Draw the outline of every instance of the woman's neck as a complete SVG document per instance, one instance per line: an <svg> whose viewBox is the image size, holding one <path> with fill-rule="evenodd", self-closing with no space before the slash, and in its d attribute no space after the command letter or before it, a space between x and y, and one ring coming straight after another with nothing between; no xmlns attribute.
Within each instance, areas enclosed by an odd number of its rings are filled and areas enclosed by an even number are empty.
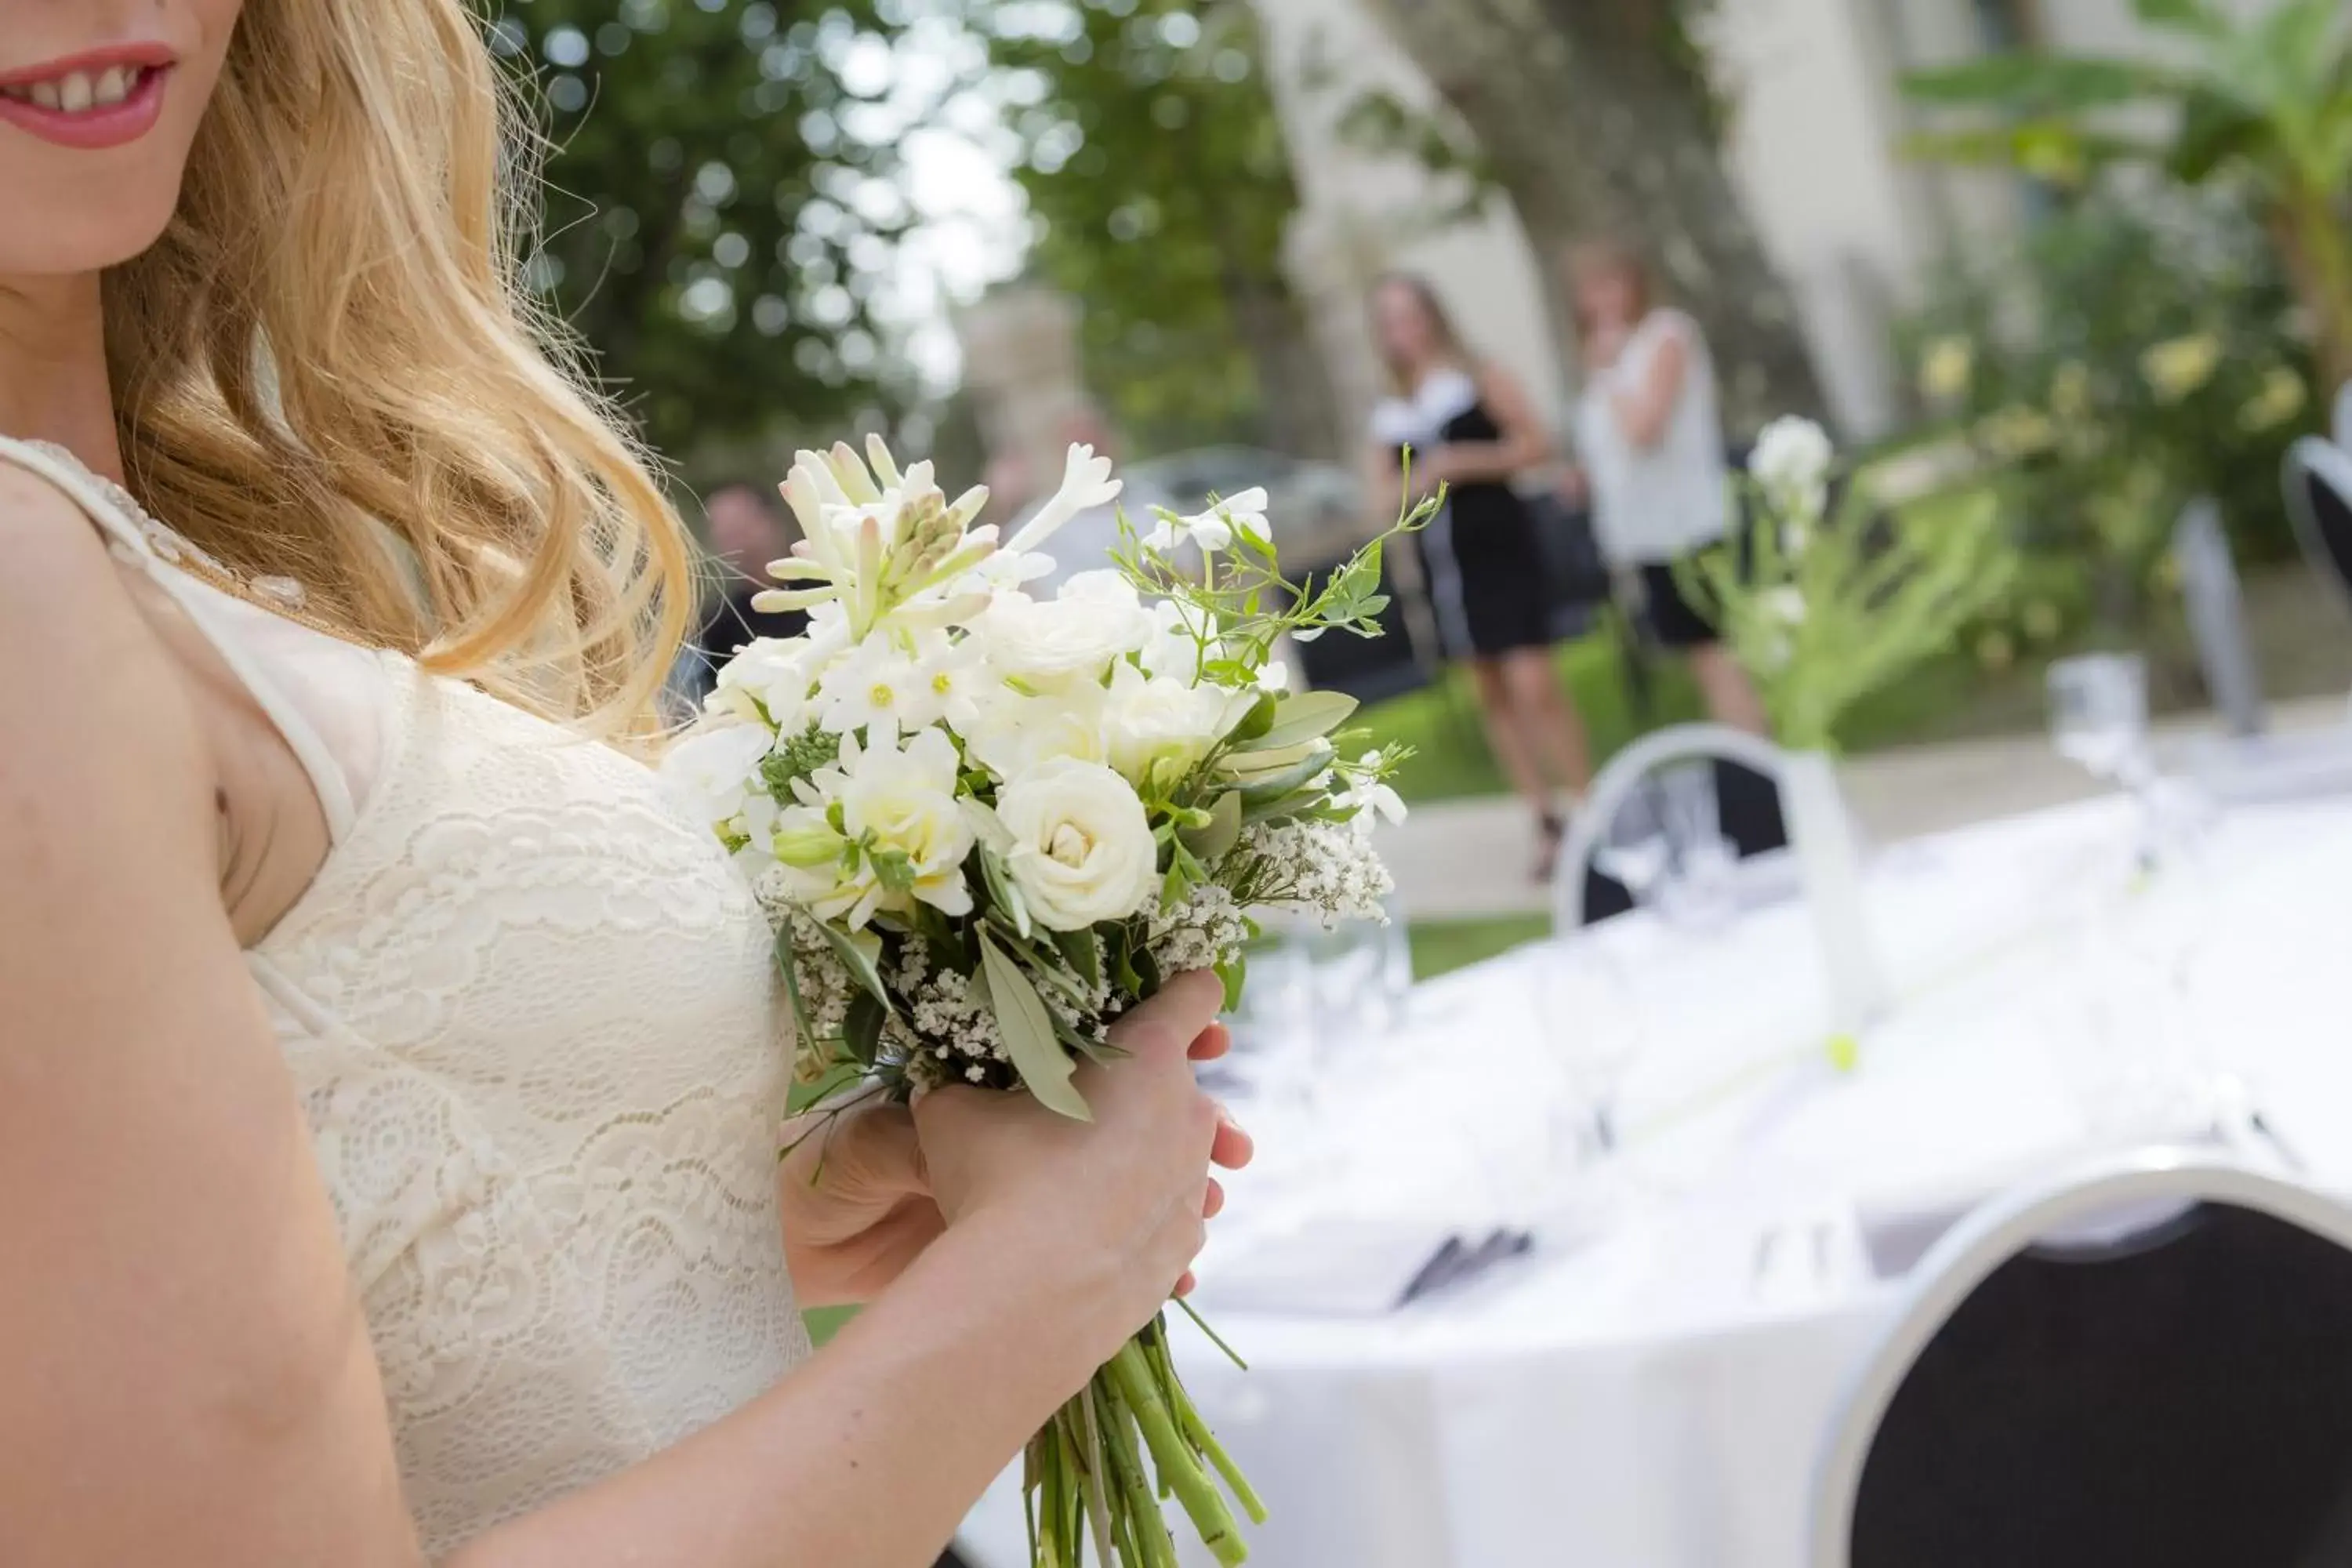
<svg viewBox="0 0 2352 1568"><path fill-rule="evenodd" d="M0 278L0 435L56 442L95 471L120 481L123 476L106 360L100 279L91 273L69 277Z"/></svg>

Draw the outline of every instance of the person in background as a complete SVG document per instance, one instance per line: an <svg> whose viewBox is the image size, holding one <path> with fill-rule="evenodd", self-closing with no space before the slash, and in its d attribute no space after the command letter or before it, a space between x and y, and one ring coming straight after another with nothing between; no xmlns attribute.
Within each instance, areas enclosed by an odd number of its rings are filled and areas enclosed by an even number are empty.
<svg viewBox="0 0 2352 1568"><path fill-rule="evenodd" d="M1411 483L1424 495L1447 486L1447 505L1420 540L1443 640L1448 656L1469 662L1491 747L1512 785L1537 816L1540 840L1535 875L1548 879L1565 828L1555 791L1580 804L1590 782L1589 748L1581 721L1551 662L1548 572L1532 517L1510 481L1549 459L1552 446L1523 388L1506 373L1467 353L1434 290L1418 278L1392 274L1376 285L1370 300L1375 336L1393 386L1371 415L1369 496L1383 512L1400 492L1404 449L1411 447Z"/></svg>
<svg viewBox="0 0 2352 1568"><path fill-rule="evenodd" d="M752 606L753 596L772 585L767 571L769 563L789 553L794 536L774 491L747 480L729 479L709 490L703 499L710 545L719 568L711 604L693 638L688 660L687 684L698 703L710 689L718 668L751 639L793 637L807 628L807 616L799 610L764 611Z"/></svg>
<svg viewBox="0 0 2352 1568"><path fill-rule="evenodd" d="M1584 464L1575 482L1588 492L1600 543L1613 568L1639 586L1651 634L1664 647L1687 658L1709 714L1717 721L1762 735L1767 729L1765 711L1752 684L1721 643L1717 626L1681 592L1674 567L1677 560L1726 536L1733 519L1730 480L1712 358L1696 321L1681 310L1657 303L1648 270L1630 250L1606 242L1573 247L1564 258L1574 300L1584 384L1576 415L1577 439Z"/></svg>
<svg viewBox="0 0 2352 1568"><path fill-rule="evenodd" d="M1079 512L1055 531L1048 552L1055 563L1052 573L1024 584L1025 592L1037 598L1052 598L1067 580L1079 573L1111 569L1113 552L1120 541L1118 518L1121 511L1139 532L1150 530L1154 506L1174 506L1172 501L1129 470L1123 474L1121 493L1114 504ZM1101 410L1087 405L1068 416L1055 433L1061 447L1081 444L1102 455L1117 458L1120 447L1116 434ZM1054 469L1043 477L1038 501L1052 494L1062 478L1058 452ZM1034 504L1022 507L1023 521L1034 508ZM1201 498L1193 498L1193 505L1177 510L1196 510Z"/></svg>

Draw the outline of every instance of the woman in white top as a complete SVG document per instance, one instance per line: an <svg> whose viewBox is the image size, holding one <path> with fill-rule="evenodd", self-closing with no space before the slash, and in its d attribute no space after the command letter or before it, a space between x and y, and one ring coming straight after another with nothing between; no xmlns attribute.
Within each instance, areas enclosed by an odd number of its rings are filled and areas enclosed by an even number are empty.
<svg viewBox="0 0 2352 1568"><path fill-rule="evenodd" d="M1720 641L1717 627L1682 594L1674 564L1690 552L1722 539L1731 526L1733 500L1712 360L1697 323L1682 310L1655 304L1648 273L1633 253L1601 243L1577 247L1567 256L1585 382L1576 417L1583 478L1601 549L1613 566L1639 584L1650 628L1659 644L1687 656L1707 709L1716 720L1762 734L1766 717L1754 687Z"/></svg>
<svg viewBox="0 0 2352 1568"><path fill-rule="evenodd" d="M1022 1441L1177 1287L1218 1198L1207 1169L1246 1153L1194 1086L1186 1056L1217 1049L1215 982L1187 976L1125 1029L1132 1056L1086 1086L1096 1125L1066 1123L1020 1097L951 1091L845 1123L822 1172L776 1164L791 1048L762 913L709 833L674 808L643 763L656 694L695 604L687 537L635 451L530 332L502 218L499 77L465 0L0 0L0 1557L11 1564L373 1565L922 1568ZM873 1301L837 1341L809 1360L786 1265L806 1301Z"/></svg>

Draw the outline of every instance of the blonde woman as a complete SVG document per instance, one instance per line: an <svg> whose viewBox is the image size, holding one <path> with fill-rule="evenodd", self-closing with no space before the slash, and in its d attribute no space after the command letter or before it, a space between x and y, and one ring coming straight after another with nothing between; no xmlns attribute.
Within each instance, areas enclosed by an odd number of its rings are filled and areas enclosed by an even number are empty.
<svg viewBox="0 0 2352 1568"><path fill-rule="evenodd" d="M1706 613L1685 595L1676 579L1675 562L1726 535L1733 520L1730 479L1712 358L1697 322L1687 313L1657 301L1649 271L1633 252L1605 241L1573 247L1563 258L1573 298L1584 383L1575 422L1586 487L1603 552L1639 590L1651 633L1664 647L1686 657L1709 713L1717 721L1762 734L1767 727L1762 702Z"/></svg>
<svg viewBox="0 0 2352 1568"><path fill-rule="evenodd" d="M0 1555L12 1564L662 1566L925 1565L1024 1437L1180 1284L1218 1194L1207 1170L1247 1152L1194 1087L1186 1056L1219 1049L1213 981L1187 976L1125 1029L1134 1058L1087 1085L1097 1125L1063 1124L1014 1098L951 1092L845 1125L823 1174L775 1166L788 1058L761 914L706 834L675 815L640 760L655 694L694 604L685 536L625 438L544 351L510 289L499 108L491 63L462 0L0 0ZM798 1324L801 1301L873 1299L867 1313L813 1361Z"/></svg>

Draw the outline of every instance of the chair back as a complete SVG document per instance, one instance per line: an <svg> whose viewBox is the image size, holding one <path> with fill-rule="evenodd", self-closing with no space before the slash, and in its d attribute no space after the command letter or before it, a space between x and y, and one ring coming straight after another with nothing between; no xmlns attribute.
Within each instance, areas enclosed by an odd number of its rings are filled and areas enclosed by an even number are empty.
<svg viewBox="0 0 2352 1568"><path fill-rule="evenodd" d="M1584 808L1572 822L1553 876L1553 916L1556 933L1563 934L1632 909L1635 892L1602 863L1611 850L1643 843L1672 862L1690 852L1695 839L1714 836L1741 863L1787 847L1790 837L1780 803L1781 752L1768 741L1727 726L1695 723L1666 727L1643 737L1618 752L1596 775ZM1750 873L1740 879L1742 897L1769 897L1793 889L1793 867L1782 888L1769 874Z"/></svg>
<svg viewBox="0 0 2352 1568"><path fill-rule="evenodd" d="M1986 1564L2132 1563L2135 1568L2307 1568L2352 1561L2352 1208L2215 1154L2145 1151L1985 1205L1929 1250L1832 1423L1815 1479L1811 1560L1814 1568L1980 1568Z"/></svg>
<svg viewBox="0 0 2352 1568"><path fill-rule="evenodd" d="M2308 564L2352 609L2352 451L2318 437L2307 437L2298 439L2287 451L2283 468L2287 511Z"/></svg>

